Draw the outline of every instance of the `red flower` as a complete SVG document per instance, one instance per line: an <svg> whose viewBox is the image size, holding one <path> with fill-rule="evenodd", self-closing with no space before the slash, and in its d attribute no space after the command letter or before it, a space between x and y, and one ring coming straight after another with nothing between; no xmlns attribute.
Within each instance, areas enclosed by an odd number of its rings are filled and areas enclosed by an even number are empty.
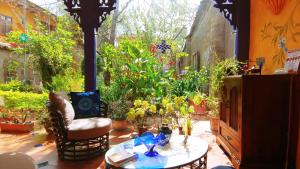
<svg viewBox="0 0 300 169"><path fill-rule="evenodd" d="M159 61L162 63L163 61L164 63L164 61L163 57L160 57Z"/></svg>
<svg viewBox="0 0 300 169"><path fill-rule="evenodd" d="M150 49L151 53L156 53L157 52L157 48L155 44L152 44Z"/></svg>
<svg viewBox="0 0 300 169"><path fill-rule="evenodd" d="M10 46L15 48L19 46L15 43L10 43Z"/></svg>
<svg viewBox="0 0 300 169"><path fill-rule="evenodd" d="M171 60L170 62L169 60L169 65L172 66L176 64L176 62Z"/></svg>

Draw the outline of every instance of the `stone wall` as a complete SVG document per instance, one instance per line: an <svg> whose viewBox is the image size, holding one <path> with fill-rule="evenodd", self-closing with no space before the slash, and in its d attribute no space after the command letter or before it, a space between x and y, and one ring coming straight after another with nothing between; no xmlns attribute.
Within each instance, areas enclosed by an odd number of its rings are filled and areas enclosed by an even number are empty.
<svg viewBox="0 0 300 169"><path fill-rule="evenodd" d="M219 12L219 10L213 7L213 1L209 0L203 0L199 8L194 21L190 34L187 36L186 41L185 52L189 53L189 57L182 59L182 67L191 65L193 67L197 69L201 66L206 65L206 66L214 62L214 57L212 57L214 52L221 58L234 56L234 35L233 30L229 23L223 16L223 14Z"/></svg>

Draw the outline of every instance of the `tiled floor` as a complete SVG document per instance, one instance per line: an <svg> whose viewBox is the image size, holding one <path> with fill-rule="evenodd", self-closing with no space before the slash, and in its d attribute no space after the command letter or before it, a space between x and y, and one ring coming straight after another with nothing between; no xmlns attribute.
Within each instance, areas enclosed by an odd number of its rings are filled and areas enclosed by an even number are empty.
<svg viewBox="0 0 300 169"><path fill-rule="evenodd" d="M34 158L37 164L43 162L48 162L48 166L41 167L41 169L100 169L104 168L105 164L103 158L103 156L86 161L75 162L58 160L55 145L53 139L47 137L44 130L38 130L34 132L29 134L8 134L0 133L0 153L11 152L22 152L27 154ZM193 124L192 136L200 137L205 140L209 143L208 162L208 168L222 168L222 166L230 166L231 164L227 157L223 152L217 145L215 141L215 137L210 130L210 126L209 121L205 120L197 121L196 119ZM133 130L133 128L130 128L125 131L120 132L118 131L112 131L110 135L110 142L111 146L127 140L131 138L136 134Z"/></svg>

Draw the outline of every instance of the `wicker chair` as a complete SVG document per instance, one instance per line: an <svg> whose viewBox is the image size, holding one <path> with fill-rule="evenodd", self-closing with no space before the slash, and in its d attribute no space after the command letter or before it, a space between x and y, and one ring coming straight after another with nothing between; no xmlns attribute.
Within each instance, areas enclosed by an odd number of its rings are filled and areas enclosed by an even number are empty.
<svg viewBox="0 0 300 169"><path fill-rule="evenodd" d="M47 106L49 113L51 122L54 132L56 139L56 145L59 158L63 160L82 160L91 158L105 153L109 148L109 132L111 128L111 120L107 118L107 113L108 107L106 103L102 101L100 103L100 107L101 117L96 117L84 119L76 119L68 126L66 124L62 114L55 105L48 100ZM90 126L90 128L86 129L86 125ZM85 129L80 129L81 127Z"/></svg>

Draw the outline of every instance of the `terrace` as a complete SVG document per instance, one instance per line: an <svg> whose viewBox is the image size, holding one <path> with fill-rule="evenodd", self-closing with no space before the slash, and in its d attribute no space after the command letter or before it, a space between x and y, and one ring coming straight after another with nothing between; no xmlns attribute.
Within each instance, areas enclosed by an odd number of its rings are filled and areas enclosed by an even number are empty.
<svg viewBox="0 0 300 169"><path fill-rule="evenodd" d="M17 168L27 169L26 163L33 168L86 168L90 169L107 168L204 168L220 169L233 168L239 169L292 168L300 169L300 49L299 43L300 25L300 0L244 0L203 0L196 3L191 0L178 1L140 0L121 1L117 0L67 0L38 4L25 0L21 3L16 0L10 1L0 1L0 118L0 169Z"/></svg>

